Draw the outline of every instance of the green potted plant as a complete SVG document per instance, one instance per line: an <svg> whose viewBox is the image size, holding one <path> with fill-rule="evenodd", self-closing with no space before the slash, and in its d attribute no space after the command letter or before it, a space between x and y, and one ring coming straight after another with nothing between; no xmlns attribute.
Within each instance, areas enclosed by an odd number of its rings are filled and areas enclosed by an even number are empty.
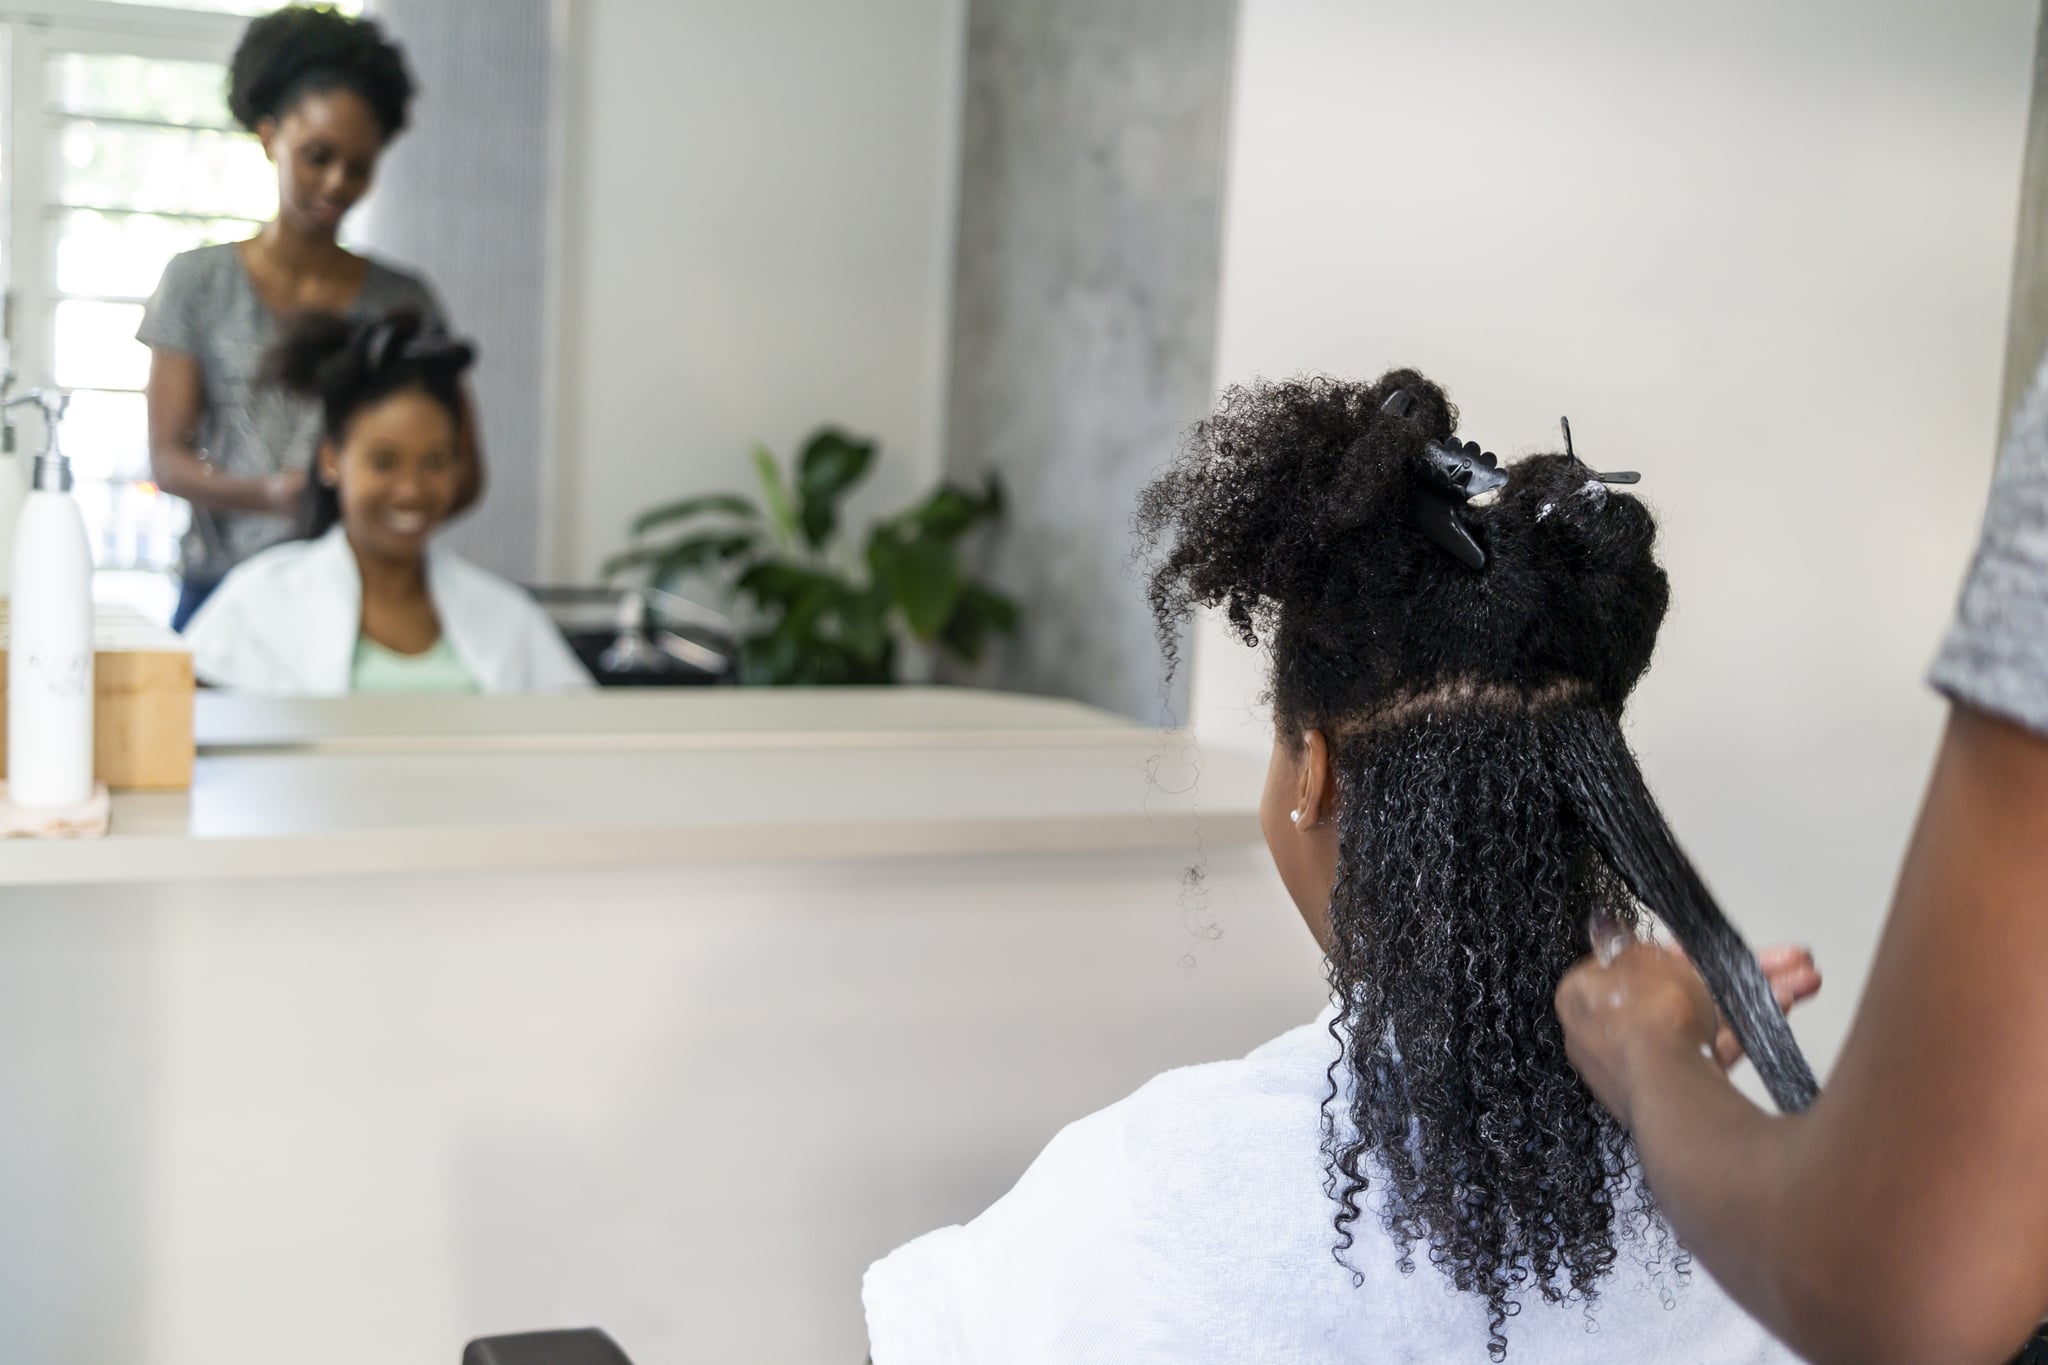
<svg viewBox="0 0 2048 1365"><path fill-rule="evenodd" d="M1014 634L1020 613L1014 600L969 576L961 564L960 541L977 526L998 521L1004 508L1001 487L993 475L979 492L944 483L913 507L872 524L858 550L840 532L840 506L845 495L869 473L877 456L877 444L828 426L808 438L786 477L770 450L758 444L751 453L759 484L759 500L735 493L696 495L649 508L631 524L632 545L605 561L605 578L642 571L649 585L666 589L709 576L740 606L739 680L751 684L878 684L898 681L900 639L914 640L967 664L979 662L993 636Z"/></svg>

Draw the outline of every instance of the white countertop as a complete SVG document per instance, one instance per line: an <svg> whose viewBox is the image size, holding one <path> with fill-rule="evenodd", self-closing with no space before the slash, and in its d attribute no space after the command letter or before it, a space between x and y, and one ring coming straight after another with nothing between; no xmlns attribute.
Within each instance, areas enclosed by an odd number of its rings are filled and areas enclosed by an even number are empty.
<svg viewBox="0 0 2048 1365"><path fill-rule="evenodd" d="M1121 717L1071 700L946 687L749 688L745 687L608 689L597 693L491 697L370 697L335 699L275 699L202 691L196 699L195 734L202 754L284 749L302 752L503 752L512 750L633 748L924 747L939 745L1127 744L1139 728Z"/></svg>
<svg viewBox="0 0 2048 1365"><path fill-rule="evenodd" d="M1262 762L1241 754L1198 754L1183 737L1069 702L951 689L602 692L575 697L285 703L207 696L200 712L201 755L190 794L118 794L109 837L94 842L0 842L0 886L706 862L1100 851L1255 840Z"/></svg>

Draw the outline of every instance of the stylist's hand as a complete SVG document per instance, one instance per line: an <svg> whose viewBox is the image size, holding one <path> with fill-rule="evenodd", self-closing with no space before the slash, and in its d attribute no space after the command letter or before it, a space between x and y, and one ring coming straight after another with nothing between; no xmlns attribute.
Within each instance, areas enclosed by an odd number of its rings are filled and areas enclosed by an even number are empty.
<svg viewBox="0 0 2048 1365"><path fill-rule="evenodd" d="M307 479L305 471L294 469L277 472L266 477L263 481L267 510L280 516L293 516L299 513Z"/></svg>
<svg viewBox="0 0 2048 1365"><path fill-rule="evenodd" d="M1564 1031L1568 1057L1596 1098L1626 1127L1632 1127L1632 1103L1636 1080L1649 1068L1698 1063L1702 1056L1710 1056L1719 1026L1717 1010L1703 982L1688 962L1653 944L1638 943L1619 952L1604 964L1595 957L1584 958L1565 975L1555 995L1555 1006Z"/></svg>
<svg viewBox="0 0 2048 1365"><path fill-rule="evenodd" d="M1634 1079L1647 1067L1686 1063L1704 1054L1726 1069L1742 1057L1741 1046L1693 967L1678 950L1639 943L1618 953L1605 965L1590 955L1574 967L1561 982L1554 1003L1564 1029L1568 1056L1594 1094L1626 1126L1630 1126ZM1809 950L1779 945L1758 955L1779 1007L1785 1011L1819 991L1821 980Z"/></svg>

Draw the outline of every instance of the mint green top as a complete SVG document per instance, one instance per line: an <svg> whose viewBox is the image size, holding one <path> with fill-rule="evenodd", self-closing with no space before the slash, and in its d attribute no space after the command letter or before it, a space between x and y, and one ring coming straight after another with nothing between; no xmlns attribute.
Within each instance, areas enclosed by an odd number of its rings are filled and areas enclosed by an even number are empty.
<svg viewBox="0 0 2048 1365"><path fill-rule="evenodd" d="M444 633L434 646L419 655L400 654L359 635L353 656L350 690L352 694L474 694L481 689L455 653Z"/></svg>

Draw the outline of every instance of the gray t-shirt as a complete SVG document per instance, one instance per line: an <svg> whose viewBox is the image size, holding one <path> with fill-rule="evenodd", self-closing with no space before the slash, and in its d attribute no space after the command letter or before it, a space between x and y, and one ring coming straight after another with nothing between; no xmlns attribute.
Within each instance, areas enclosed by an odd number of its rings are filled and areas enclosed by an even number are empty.
<svg viewBox="0 0 2048 1365"><path fill-rule="evenodd" d="M170 260L136 334L142 343L195 356L201 367L204 402L196 443L217 471L235 477L261 478L286 469L308 469L319 442L319 405L256 381L263 357L281 332L280 320L258 295L235 244L220 244L184 252ZM215 511L195 506L181 550L182 570L188 576L217 577L252 554L290 537L296 531L292 519L261 513ZM371 259L359 295L348 311L353 316L377 316L399 309L417 310L438 323L444 314L429 287L419 278Z"/></svg>
<svg viewBox="0 0 2048 1365"><path fill-rule="evenodd" d="M2048 736L2048 359L2043 362L2013 418L1994 476L1978 549L1966 579L1956 616L1931 671L1931 684L1950 697Z"/></svg>

